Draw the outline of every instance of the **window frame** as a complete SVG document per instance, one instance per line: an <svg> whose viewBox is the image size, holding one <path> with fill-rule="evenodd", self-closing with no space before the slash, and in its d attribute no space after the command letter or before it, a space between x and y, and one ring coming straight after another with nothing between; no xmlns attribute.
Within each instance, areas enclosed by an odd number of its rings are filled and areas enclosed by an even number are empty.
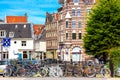
<svg viewBox="0 0 120 80"><path fill-rule="evenodd" d="M26 41L21 41L21 46L26 46L26 44L27 46Z"/></svg>
<svg viewBox="0 0 120 80"><path fill-rule="evenodd" d="M9 32L9 37L12 38L14 37L14 32Z"/></svg>
<svg viewBox="0 0 120 80"><path fill-rule="evenodd" d="M75 16L75 9L72 9L72 16Z"/></svg>
<svg viewBox="0 0 120 80"><path fill-rule="evenodd" d="M78 21L78 28L82 28L82 21Z"/></svg>
<svg viewBox="0 0 120 80"><path fill-rule="evenodd" d="M77 9L77 16L81 16L81 12L80 9Z"/></svg>
<svg viewBox="0 0 120 80"><path fill-rule="evenodd" d="M72 40L76 40L76 33L72 33Z"/></svg>
<svg viewBox="0 0 120 80"><path fill-rule="evenodd" d="M66 33L66 40L68 40L68 33Z"/></svg>
<svg viewBox="0 0 120 80"><path fill-rule="evenodd" d="M72 28L76 28L76 21L72 21Z"/></svg>
<svg viewBox="0 0 120 80"><path fill-rule="evenodd" d="M68 28L68 21L66 21L66 28Z"/></svg>
<svg viewBox="0 0 120 80"><path fill-rule="evenodd" d="M0 30L0 38L5 38L6 36L6 31L4 30Z"/></svg>
<svg viewBox="0 0 120 80"><path fill-rule="evenodd" d="M81 39L82 39L82 33L78 33L78 38Z"/></svg>

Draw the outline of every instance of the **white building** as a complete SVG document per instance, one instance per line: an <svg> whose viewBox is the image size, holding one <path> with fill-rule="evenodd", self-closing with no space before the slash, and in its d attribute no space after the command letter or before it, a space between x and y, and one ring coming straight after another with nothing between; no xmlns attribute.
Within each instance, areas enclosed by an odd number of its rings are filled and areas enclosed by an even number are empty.
<svg viewBox="0 0 120 80"><path fill-rule="evenodd" d="M0 55L0 59L19 59L17 58L22 59L32 59L34 51L34 45L33 32L33 28L31 24L32 23L0 23L0 39L2 46L1 44ZM4 47L5 45L3 47L3 43L2 40L7 38L8 38L12 39L10 41L10 46L6 47Z"/></svg>
<svg viewBox="0 0 120 80"><path fill-rule="evenodd" d="M44 25L35 25L33 26L34 28L34 51L35 49L34 57L39 60L44 60L46 57L46 44L45 37L46 31L44 29Z"/></svg>

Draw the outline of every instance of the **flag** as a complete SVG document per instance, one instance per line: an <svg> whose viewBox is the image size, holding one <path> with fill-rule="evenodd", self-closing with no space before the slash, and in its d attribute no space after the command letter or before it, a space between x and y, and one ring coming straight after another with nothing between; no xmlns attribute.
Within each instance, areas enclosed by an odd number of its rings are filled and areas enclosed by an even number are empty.
<svg viewBox="0 0 120 80"><path fill-rule="evenodd" d="M9 47L11 44L11 39L9 38L3 38L2 42L2 46L7 47Z"/></svg>

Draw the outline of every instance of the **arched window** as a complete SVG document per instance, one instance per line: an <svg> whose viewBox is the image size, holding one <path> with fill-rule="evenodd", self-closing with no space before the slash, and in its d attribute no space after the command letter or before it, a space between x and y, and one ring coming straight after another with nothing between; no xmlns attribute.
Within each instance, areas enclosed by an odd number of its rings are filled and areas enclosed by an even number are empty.
<svg viewBox="0 0 120 80"><path fill-rule="evenodd" d="M81 48L80 48L76 46L76 47L73 48L72 53L72 61L82 61L82 57Z"/></svg>

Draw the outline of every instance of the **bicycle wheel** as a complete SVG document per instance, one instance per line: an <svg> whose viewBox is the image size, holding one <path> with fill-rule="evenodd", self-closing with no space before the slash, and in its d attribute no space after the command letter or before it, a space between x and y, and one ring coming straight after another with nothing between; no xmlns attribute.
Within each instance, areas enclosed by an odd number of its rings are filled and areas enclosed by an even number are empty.
<svg viewBox="0 0 120 80"><path fill-rule="evenodd" d="M86 76L92 78L90 77L94 77L96 74L96 69L92 67L89 67L86 69L87 73L86 71Z"/></svg>
<svg viewBox="0 0 120 80"><path fill-rule="evenodd" d="M102 77L106 77L104 78L110 77L111 72L110 71L108 68L103 68L102 67L101 72Z"/></svg>
<svg viewBox="0 0 120 80"><path fill-rule="evenodd" d="M77 77L82 77L83 75L81 70L74 70L74 76Z"/></svg>
<svg viewBox="0 0 120 80"><path fill-rule="evenodd" d="M63 76L63 72L61 68L59 67L57 67L56 71L57 69L57 73L58 77L62 77Z"/></svg>
<svg viewBox="0 0 120 80"><path fill-rule="evenodd" d="M4 71L3 76L6 77L10 77L12 72L13 71L9 68L6 68Z"/></svg>
<svg viewBox="0 0 120 80"><path fill-rule="evenodd" d="M24 68L19 68L17 74L17 76L21 77L25 76L26 72Z"/></svg>
<svg viewBox="0 0 120 80"><path fill-rule="evenodd" d="M48 70L46 68L42 68L40 71L41 76L45 77L46 75L47 77Z"/></svg>

